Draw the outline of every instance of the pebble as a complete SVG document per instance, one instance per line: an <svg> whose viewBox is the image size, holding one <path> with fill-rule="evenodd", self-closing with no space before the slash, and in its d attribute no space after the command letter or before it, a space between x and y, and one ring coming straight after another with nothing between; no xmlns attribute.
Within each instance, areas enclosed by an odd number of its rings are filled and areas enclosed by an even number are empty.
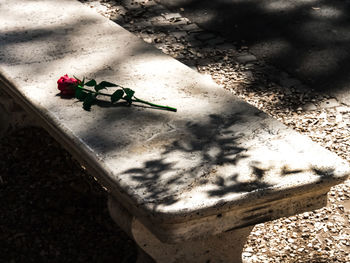
<svg viewBox="0 0 350 263"><path fill-rule="evenodd" d="M323 109L336 107L340 106L340 104L335 98L331 98L326 100L322 102L321 101L320 108L325 108Z"/></svg>
<svg viewBox="0 0 350 263"><path fill-rule="evenodd" d="M168 20L173 19L180 18L182 17L181 14L177 13L166 13L161 15L163 16L163 17Z"/></svg>
<svg viewBox="0 0 350 263"><path fill-rule="evenodd" d="M340 106L336 108L337 112L342 113L349 113L350 111L350 107L349 107Z"/></svg>
<svg viewBox="0 0 350 263"><path fill-rule="evenodd" d="M236 58L239 63L243 63L243 64L245 63L254 62L258 59L253 55L250 54L239 56Z"/></svg>
<svg viewBox="0 0 350 263"><path fill-rule="evenodd" d="M184 30L188 31L189 33L194 32L198 32L203 31L195 24L185 24L187 25L183 25L182 28Z"/></svg>
<svg viewBox="0 0 350 263"><path fill-rule="evenodd" d="M149 43L149 44L153 42L153 39L149 37L146 37L142 39L147 43Z"/></svg>
<svg viewBox="0 0 350 263"><path fill-rule="evenodd" d="M290 238L288 240L289 243L294 243L296 241L294 239Z"/></svg>
<svg viewBox="0 0 350 263"><path fill-rule="evenodd" d="M186 37L187 36L187 32L185 31L177 31L169 33L175 37L175 38L179 39L183 37Z"/></svg>
<svg viewBox="0 0 350 263"><path fill-rule="evenodd" d="M245 252L251 252L252 253L253 252L253 248L251 247L247 247L246 249L245 247Z"/></svg>
<svg viewBox="0 0 350 263"><path fill-rule="evenodd" d="M313 111L317 110L317 106L313 103L309 102L311 103L308 103L304 105L303 104L302 110L305 111Z"/></svg>

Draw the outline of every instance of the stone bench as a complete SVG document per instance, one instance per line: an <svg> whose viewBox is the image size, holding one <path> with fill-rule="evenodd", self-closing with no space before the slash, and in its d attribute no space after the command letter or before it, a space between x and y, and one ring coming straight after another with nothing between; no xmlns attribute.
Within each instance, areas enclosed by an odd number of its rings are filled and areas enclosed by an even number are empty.
<svg viewBox="0 0 350 263"><path fill-rule="evenodd" d="M150 260L149 255L158 262L240 262L242 249L249 232L255 224L319 208L326 205L326 195L331 187L345 180L349 172L348 164L336 156L253 107L235 97L208 79L145 43L117 25L73 0L16 0L0 0L0 91L8 95L55 138L108 189L110 196L108 204L112 218L133 238L145 254L140 253L139 262ZM156 103L173 106L179 110L175 113L144 107L118 105L110 107L104 105L94 106L90 112L83 111L81 103L73 99L64 99L59 96L56 82L58 78L66 73L72 76L93 78L117 83L135 90L138 96ZM11 109L3 105L0 120L11 120Z"/></svg>

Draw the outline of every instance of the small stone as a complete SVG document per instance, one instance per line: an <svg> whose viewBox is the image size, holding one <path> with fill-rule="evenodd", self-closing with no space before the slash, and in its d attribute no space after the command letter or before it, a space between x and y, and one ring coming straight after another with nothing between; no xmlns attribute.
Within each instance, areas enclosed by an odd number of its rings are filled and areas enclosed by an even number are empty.
<svg viewBox="0 0 350 263"><path fill-rule="evenodd" d="M237 57L237 60L238 62L243 64L256 61L257 59L254 55L248 54L246 55L244 55Z"/></svg>
<svg viewBox="0 0 350 263"><path fill-rule="evenodd" d="M250 252L250 253L254 252L252 248L253 247L247 247L245 250L245 252Z"/></svg>
<svg viewBox="0 0 350 263"><path fill-rule="evenodd" d="M176 31L169 33L174 36L176 39L181 39L179 38L185 37L187 36L187 32L185 31Z"/></svg>
<svg viewBox="0 0 350 263"><path fill-rule="evenodd" d="M343 120L343 118L341 114L337 114L336 117L335 122L337 123L341 123Z"/></svg>
<svg viewBox="0 0 350 263"><path fill-rule="evenodd" d="M252 255L252 253L248 252L243 252L242 255L244 257L251 257Z"/></svg>
<svg viewBox="0 0 350 263"><path fill-rule="evenodd" d="M328 224L327 222L327 226L329 229L333 227L334 226L333 223L329 222Z"/></svg>
<svg viewBox="0 0 350 263"><path fill-rule="evenodd" d="M346 113L350 112L350 108L348 107L340 106L336 108L337 112L342 113Z"/></svg>
<svg viewBox="0 0 350 263"><path fill-rule="evenodd" d="M155 16L150 19L150 20L152 23L155 22L164 21L164 17L160 16Z"/></svg>
<svg viewBox="0 0 350 263"><path fill-rule="evenodd" d="M336 99L332 98L326 100L322 102L321 101L320 107L323 108L331 108L336 107L340 105L338 101Z"/></svg>
<svg viewBox="0 0 350 263"><path fill-rule="evenodd" d="M326 119L327 117L327 113L326 112L322 112L319 116L320 119Z"/></svg>
<svg viewBox="0 0 350 263"><path fill-rule="evenodd" d="M317 106L315 104L311 103L308 103L306 104L302 107L304 111L313 111L317 110Z"/></svg>
<svg viewBox="0 0 350 263"><path fill-rule="evenodd" d="M188 24L188 20L187 20L183 18L173 18L169 20L167 21L169 21L175 25L178 26L182 25L186 25Z"/></svg>
<svg viewBox="0 0 350 263"><path fill-rule="evenodd" d="M173 54L174 58L179 59L184 59L185 57L185 55L180 53L175 54L174 55Z"/></svg>
<svg viewBox="0 0 350 263"><path fill-rule="evenodd" d="M290 238L288 240L289 243L294 243L296 241L294 239Z"/></svg>
<svg viewBox="0 0 350 263"><path fill-rule="evenodd" d="M152 38L148 37L142 39L147 43L151 44L153 42Z"/></svg>
<svg viewBox="0 0 350 263"><path fill-rule="evenodd" d="M161 15L163 16L163 17L168 20L173 19L180 18L182 17L181 14L177 13L166 13Z"/></svg>

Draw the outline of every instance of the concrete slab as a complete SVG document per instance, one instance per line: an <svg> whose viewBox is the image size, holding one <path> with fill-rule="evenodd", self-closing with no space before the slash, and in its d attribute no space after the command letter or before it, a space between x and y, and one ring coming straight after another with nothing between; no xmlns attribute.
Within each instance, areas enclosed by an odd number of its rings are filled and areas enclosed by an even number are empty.
<svg viewBox="0 0 350 263"><path fill-rule="evenodd" d="M157 50L134 36L119 26L88 9L76 1L68 0L57 1L51 0L0 0L0 87L23 105L32 114L40 118L42 125L102 182L119 202L158 238L169 243L215 234L316 208L325 205L325 194L331 186L345 180L349 172L348 164L338 157L222 89L210 80ZM177 113L162 111L145 107L108 106L104 105L93 107L91 112L84 112L80 103L73 99L62 99L58 94L56 80L65 74L110 81L134 89L138 97L157 103L179 108Z"/></svg>

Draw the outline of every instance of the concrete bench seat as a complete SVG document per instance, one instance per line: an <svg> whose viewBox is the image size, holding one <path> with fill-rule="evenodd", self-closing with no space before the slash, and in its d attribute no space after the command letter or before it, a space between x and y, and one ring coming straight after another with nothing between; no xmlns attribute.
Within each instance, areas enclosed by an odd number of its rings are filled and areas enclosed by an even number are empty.
<svg viewBox="0 0 350 263"><path fill-rule="evenodd" d="M0 91L7 94L33 117L108 189L110 196L108 203L111 216L136 242L140 248L158 262L240 262L243 245L250 231L255 224L326 206L326 195L330 188L346 179L350 170L346 162L257 109L238 99L208 79L144 42L114 23L90 10L75 0L0 0ZM74 99L63 99L58 94L56 79L65 74L110 81L134 89L138 97L160 104L172 106L178 109L176 113L140 106L93 106L90 112L84 111L80 102ZM138 261L146 261L147 256L143 255Z"/></svg>

